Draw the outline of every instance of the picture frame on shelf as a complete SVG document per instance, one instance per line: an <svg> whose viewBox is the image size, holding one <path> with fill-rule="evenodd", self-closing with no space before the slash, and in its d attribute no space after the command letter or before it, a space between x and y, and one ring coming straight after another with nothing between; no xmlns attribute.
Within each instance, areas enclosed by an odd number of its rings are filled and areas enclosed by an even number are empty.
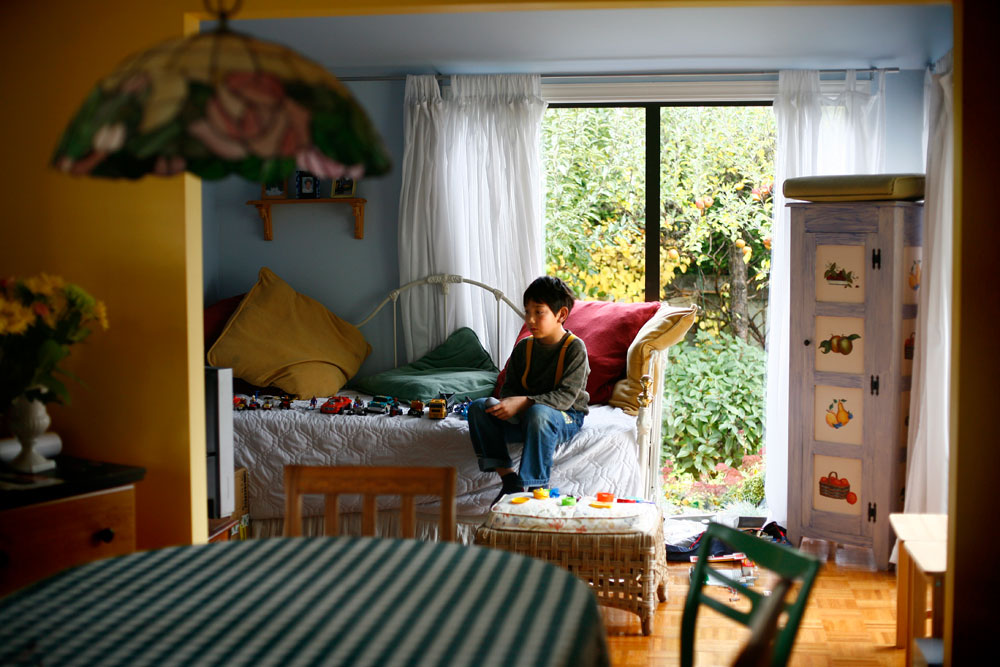
<svg viewBox="0 0 1000 667"><path fill-rule="evenodd" d="M281 181L279 182L262 184L261 199L284 199L288 197L286 181Z"/></svg>
<svg viewBox="0 0 1000 667"><path fill-rule="evenodd" d="M296 171L295 177L296 181L296 197L300 199L313 199L318 197L319 179L309 171Z"/></svg>
<svg viewBox="0 0 1000 667"><path fill-rule="evenodd" d="M357 181L353 179L345 177L334 180L332 187L331 197L335 198L340 197L354 197L356 194Z"/></svg>

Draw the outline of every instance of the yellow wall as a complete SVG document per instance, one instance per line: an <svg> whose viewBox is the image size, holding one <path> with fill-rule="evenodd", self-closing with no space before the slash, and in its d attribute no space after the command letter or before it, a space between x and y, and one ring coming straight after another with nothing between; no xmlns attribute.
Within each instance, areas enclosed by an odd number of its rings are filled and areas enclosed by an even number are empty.
<svg viewBox="0 0 1000 667"><path fill-rule="evenodd" d="M202 11L200 0L167 0L157 3L116 0L88 3L53 0L39 3L0 2L0 53L4 102L0 107L0 175L5 201L0 238L0 272L9 275L49 270L81 284L108 303L112 327L73 351L70 366L90 387L73 387L74 405L50 410L68 453L146 466L148 472L138 491L139 545L145 548L205 539L202 392L200 191L193 178L145 179L135 184L71 178L49 169L46 162L64 125L94 82L127 55L185 30L185 13ZM995 503L993 472L995 433L991 418L997 364L990 347L997 311L995 251L998 245L993 161L1000 152L993 111L982 107L989 96L975 90L996 90L997 77L991 32L998 24L994 2L957 3L956 32L958 130L956 265L955 351L951 488L951 563L960 562L949 577L948 632L959 658L969 636L987 637L983 577L998 578L988 561L979 557L998 540L982 526L983 511ZM345 2L330 0L246 0L242 18L340 13L401 13L424 11L695 4L690 2L464 1L376 0ZM782 4L750 0L715 5Z"/></svg>

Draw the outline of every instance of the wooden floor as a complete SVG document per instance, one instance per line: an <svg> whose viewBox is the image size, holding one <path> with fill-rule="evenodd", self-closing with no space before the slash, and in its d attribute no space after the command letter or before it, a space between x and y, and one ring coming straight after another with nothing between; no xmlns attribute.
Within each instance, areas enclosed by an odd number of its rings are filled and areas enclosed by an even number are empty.
<svg viewBox="0 0 1000 667"><path fill-rule="evenodd" d="M897 666L904 664L904 650L895 648L895 573L876 571L870 551L848 547L836 548L821 540L806 540L801 548L826 561L814 585L807 610L803 618L789 665ZM656 612L653 635L643 637L637 616L626 612L601 607L613 666L679 665L680 627L690 564L669 563L668 602L660 604ZM695 666L730 665L749 633L742 626L704 606L699 613L695 645ZM769 582L763 577L754 586L758 589L769 590ZM717 588L723 600L730 596L725 589Z"/></svg>

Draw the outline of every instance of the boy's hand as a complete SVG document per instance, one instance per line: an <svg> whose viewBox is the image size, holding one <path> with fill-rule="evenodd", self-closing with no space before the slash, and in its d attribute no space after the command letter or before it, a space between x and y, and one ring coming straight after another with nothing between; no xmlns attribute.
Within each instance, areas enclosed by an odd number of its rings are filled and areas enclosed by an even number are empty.
<svg viewBox="0 0 1000 667"><path fill-rule="evenodd" d="M507 420L527 409L534 402L530 398L523 396L505 397L496 405L486 408L485 412L493 416L503 420Z"/></svg>

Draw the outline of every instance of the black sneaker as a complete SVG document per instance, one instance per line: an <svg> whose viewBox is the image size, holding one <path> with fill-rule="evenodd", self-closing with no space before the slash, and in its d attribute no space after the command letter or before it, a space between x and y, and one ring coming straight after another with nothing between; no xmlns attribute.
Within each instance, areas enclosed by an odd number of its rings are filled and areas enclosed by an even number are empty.
<svg viewBox="0 0 1000 667"><path fill-rule="evenodd" d="M522 480L516 472L511 472L501 476L502 487L498 495L490 506L495 505L505 495L524 491Z"/></svg>

